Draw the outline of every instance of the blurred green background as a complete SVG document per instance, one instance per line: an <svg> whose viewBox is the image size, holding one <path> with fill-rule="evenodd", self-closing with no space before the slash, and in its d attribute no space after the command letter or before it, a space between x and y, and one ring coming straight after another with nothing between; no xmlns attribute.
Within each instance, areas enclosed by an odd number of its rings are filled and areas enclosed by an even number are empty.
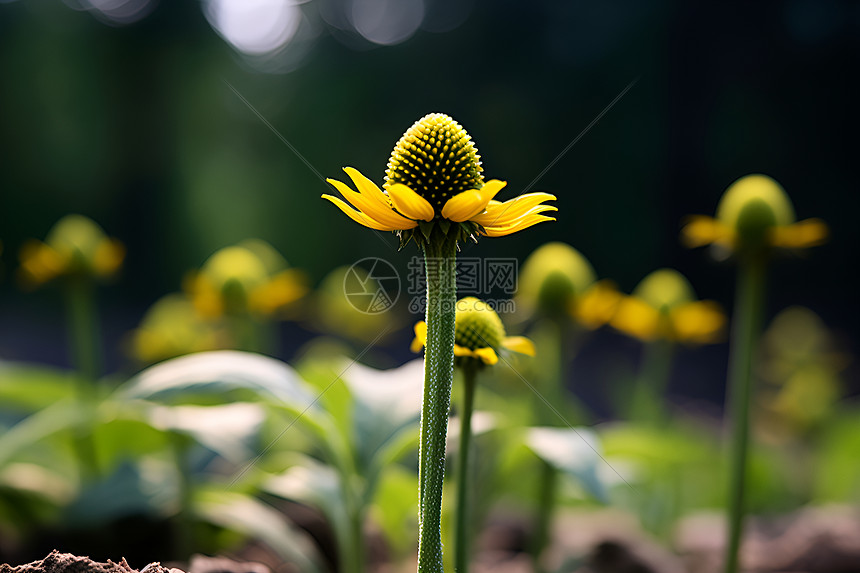
<svg viewBox="0 0 860 573"><path fill-rule="evenodd" d="M403 131L426 112L442 111L459 120L475 139L488 177L508 180L507 199L530 185L558 195L559 220L510 237L485 240L464 250L466 256L523 258L541 243L557 239L574 245L590 259L600 277L612 278L626 292L653 269L670 265L689 277L699 296L730 305L734 272L677 243L680 222L687 213L712 213L724 188L741 175L763 171L781 183L794 201L798 218L823 217L831 227L832 239L800 265L783 260L773 272L769 316L793 303L811 307L854 348L856 344L858 248L856 154L860 6L855 2L817 1L699 4L625 1L585 2L314 0L302 3L269 1L22 0L0 3L0 236L4 269L0 290L0 357L66 365L61 299L51 290L22 294L14 279L18 248L29 237L42 238L58 218L72 211L91 216L129 248L122 275L101 297L110 369L131 369L119 343L157 297L179 288L183 275L220 248L254 236L270 242L317 284L331 269L372 255L390 260L405 278L412 251L397 254L393 235L384 243L319 198L329 187L317 177L341 177L341 168L350 164L381 184L389 152ZM719 401L724 383L724 345L686 352L676 367L709 365L681 393ZM598 379L608 357L636 352L635 342L604 332L580 366L582 376ZM290 325L279 355L288 359L307 333ZM632 87L553 165L558 155L633 81ZM307 160L307 165L243 102L242 97ZM410 336L407 327L393 354L407 359Z"/></svg>

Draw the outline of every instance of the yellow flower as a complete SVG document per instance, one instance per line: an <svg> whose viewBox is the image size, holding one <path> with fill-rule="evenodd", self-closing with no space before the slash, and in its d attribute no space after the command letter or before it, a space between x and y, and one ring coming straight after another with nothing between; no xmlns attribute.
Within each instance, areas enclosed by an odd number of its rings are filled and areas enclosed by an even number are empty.
<svg viewBox="0 0 860 573"><path fill-rule="evenodd" d="M851 358L839 351L833 335L819 316L809 309L795 306L783 310L775 317L762 338L762 359L758 370L763 380L768 383L757 403L763 410L763 423L777 426L770 428L774 438L784 439L792 434L813 428L817 424L827 419L842 394L841 372L849 365Z"/></svg>
<svg viewBox="0 0 860 573"><path fill-rule="evenodd" d="M203 320L190 300L181 294L173 293L161 298L148 309L139 327L132 334L130 351L135 358L144 363L151 363L165 359L195 352L229 347L226 332L219 331L213 323Z"/></svg>
<svg viewBox="0 0 860 573"><path fill-rule="evenodd" d="M458 240L482 235L494 237L508 235L554 218L541 214L558 209L542 203L556 198L549 193L528 193L504 202L495 201L494 197L507 183L497 180L484 181L480 157L471 138L459 124L447 115L435 113L427 115L412 125L397 142L388 164L383 190L354 168L348 167L344 169L358 191L335 179L327 179L343 196L347 202L328 194L321 196L332 202L354 221L372 229L397 232L403 247L411 238L421 245L428 240L436 227L445 235L453 232Z"/></svg>
<svg viewBox="0 0 860 573"><path fill-rule="evenodd" d="M511 351L531 356L535 356L535 347L530 339L520 336L510 337L506 335L504 327L498 314L485 302L472 296L458 300L456 308L454 354L457 360L468 359L476 359L485 365L495 365L498 361L498 352ZM426 344L427 326L424 321L420 321L414 326L415 337L411 346L412 352L418 352Z"/></svg>
<svg viewBox="0 0 860 573"><path fill-rule="evenodd" d="M597 281L593 267L581 253L569 245L559 242L552 242L539 247L525 261L519 281L517 297L518 307L528 315L535 313L551 317L570 315L581 325L590 329L596 329L610 320L622 296L610 281L605 280Z"/></svg>
<svg viewBox="0 0 860 573"><path fill-rule="evenodd" d="M21 248L19 276L25 287L35 287L61 276L88 276L98 278L107 278L113 275L120 267L125 255L125 247L116 239L108 238L100 226L90 219L81 215L72 214L64 217L53 226L44 242L33 239L25 243Z"/></svg>
<svg viewBox="0 0 860 573"><path fill-rule="evenodd" d="M368 272L358 266L349 267L343 266L332 270L322 281L314 294L314 317L316 325L322 331L366 343L379 339L384 340L384 336L380 339L380 333L384 331L394 331L392 324L402 323L393 307L386 312L370 313L366 312L366 308L359 309L353 303L354 299L348 298L346 292L380 292L381 288Z"/></svg>
<svg viewBox="0 0 860 573"><path fill-rule="evenodd" d="M286 268L286 262L274 248L261 240L251 240L218 251L206 261L200 271L192 274L186 281L185 288L201 316L215 318L221 315L248 312L262 316L270 316L305 295L307 291L303 274L295 269Z"/></svg>
<svg viewBox="0 0 860 573"><path fill-rule="evenodd" d="M791 249L806 248L822 244L828 236L828 229L825 223L819 219L811 219L795 222L795 213L789 198L778 183L766 175L754 174L740 178L727 189L718 205L716 218L700 215L690 216L682 230L682 242L690 248L711 244L726 253L741 251L755 251L771 247Z"/></svg>
<svg viewBox="0 0 860 573"><path fill-rule="evenodd" d="M724 314L718 304L712 301L696 301L692 288L686 278L673 269L660 269L645 277L630 296L623 297L618 306L610 324L617 329L631 336L647 342L661 338L689 344L705 344L720 341L726 321Z"/></svg>

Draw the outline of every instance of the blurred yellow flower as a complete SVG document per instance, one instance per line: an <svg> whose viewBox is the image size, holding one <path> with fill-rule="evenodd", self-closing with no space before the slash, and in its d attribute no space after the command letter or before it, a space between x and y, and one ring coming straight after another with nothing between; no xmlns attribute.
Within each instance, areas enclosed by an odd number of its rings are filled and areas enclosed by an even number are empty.
<svg viewBox="0 0 860 573"><path fill-rule="evenodd" d="M526 260L520 273L516 300L519 309L527 315L539 314L548 317L557 317L569 315L581 325L590 329L596 329L609 321L622 297L610 280L597 281L593 267L581 253L569 245L559 242L550 242L536 249Z"/></svg>
<svg viewBox="0 0 860 573"><path fill-rule="evenodd" d="M81 215L73 214L64 217L54 225L47 235L45 242L34 239L27 241L21 248L19 257L21 262L18 276L25 287L35 287L61 276L87 276L97 278L107 278L113 275L120 267L125 255L125 248L118 240L107 237L103 230L92 220Z"/></svg>
<svg viewBox="0 0 860 573"><path fill-rule="evenodd" d="M507 337L499 315L485 302L472 296L458 300L456 308L454 356L458 359L476 359L485 365L495 365L498 361L498 352L511 351L530 356L535 356L535 347L531 340L521 336ZM427 327L425 321L419 321L414 328L415 338L411 345L412 352L419 352L426 343Z"/></svg>
<svg viewBox="0 0 860 573"><path fill-rule="evenodd" d="M191 274L185 282L185 288L198 312L204 317L215 318L224 314L249 313L260 316L271 316L305 295L307 291L304 275L299 270L287 268L287 263L274 248L262 241L255 239L219 250L206 261L199 271Z"/></svg>
<svg viewBox="0 0 860 573"><path fill-rule="evenodd" d="M139 327L133 332L131 342L131 354L139 361L147 364L174 357L195 352L225 348L229 346L225 333L220 330L211 322L202 319L189 299L182 294L174 293L164 296L152 305L145 315Z"/></svg>
<svg viewBox="0 0 860 573"><path fill-rule="evenodd" d="M378 338L381 332L392 331L402 322L395 308L389 308L384 312L373 313L363 312L351 302L346 293L364 291L377 292L379 288L377 283L368 275L367 271L358 266L347 267L343 266L332 270L323 280L314 294L314 316L317 328L323 331L347 337L367 343Z"/></svg>
<svg viewBox="0 0 860 573"><path fill-rule="evenodd" d="M686 278L673 269L661 269L653 272L643 279L630 296L623 297L619 303L610 324L619 331L646 342L661 338L689 344L706 344L720 341L727 320L719 305L712 301L697 301L692 288Z"/></svg>
<svg viewBox="0 0 860 573"><path fill-rule="evenodd" d="M811 310L801 307L790 307L777 314L763 336L762 345L762 360L759 372L768 385L759 401L765 415L764 420L776 425L773 434L784 439L786 431L795 432L808 429L826 418L843 391L840 373L850 362L850 357L837 351L833 336L819 316Z"/></svg>
<svg viewBox="0 0 860 573"><path fill-rule="evenodd" d="M825 223L819 219L811 219L795 222L794 208L785 192L777 182L765 175L753 174L738 179L725 192L718 205L716 218L703 215L689 216L681 232L682 241L688 248L712 244L726 254L737 251L770 248L800 249L820 245L827 239L828 229Z"/></svg>
<svg viewBox="0 0 860 573"><path fill-rule="evenodd" d="M556 198L548 193L529 193L504 202L495 201L494 197L507 183L497 180L484 181L480 158L470 136L459 124L447 115L436 113L421 118L410 127L397 143L389 160L384 191L354 168L344 168L358 191L353 190L339 180L327 179L347 201L327 194L321 196L333 203L354 221L372 229L397 232L403 246L412 238L420 245L429 240L435 225L446 235L453 232L459 241L481 235L494 237L508 235L554 218L541 214L557 208L542 203Z"/></svg>

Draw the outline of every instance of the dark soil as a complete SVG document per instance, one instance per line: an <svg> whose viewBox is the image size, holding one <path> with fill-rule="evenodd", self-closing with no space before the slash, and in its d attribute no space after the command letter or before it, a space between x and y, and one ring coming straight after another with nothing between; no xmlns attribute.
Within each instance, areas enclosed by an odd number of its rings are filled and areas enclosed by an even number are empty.
<svg viewBox="0 0 860 573"><path fill-rule="evenodd" d="M0 564L0 573L185 573L178 569L167 568L158 563L150 563L139 571L133 568L123 559L118 563L109 560L105 563L96 562L86 557L77 556L67 553L61 553L55 550L43 559L26 564L13 567L7 564Z"/></svg>
<svg viewBox="0 0 860 573"><path fill-rule="evenodd" d="M119 562L108 561L104 563L94 561L87 557L78 556L68 553L63 553L55 550L43 559L19 566L13 566L6 564L0 564L0 573L186 573L181 569L162 565L158 562L153 562L138 570L131 567L124 558ZM188 573L272 573L268 566L259 563L249 562L238 562L224 557L209 557L201 555L194 555L188 567Z"/></svg>

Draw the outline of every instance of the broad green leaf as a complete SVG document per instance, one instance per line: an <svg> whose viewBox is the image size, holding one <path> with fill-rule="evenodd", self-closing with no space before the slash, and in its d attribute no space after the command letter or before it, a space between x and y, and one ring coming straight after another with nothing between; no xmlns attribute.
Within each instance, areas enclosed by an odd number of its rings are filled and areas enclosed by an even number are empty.
<svg viewBox="0 0 860 573"><path fill-rule="evenodd" d="M375 523L379 524L395 555L405 557L413 550L417 542L417 533L418 529L417 518L418 510L417 475L399 466L392 466L385 471L378 485L374 501L370 511Z"/></svg>
<svg viewBox="0 0 860 573"><path fill-rule="evenodd" d="M31 448L44 439L57 433L74 428L84 420L85 416L77 402L73 400L62 400L31 415L6 431L0 437L0 468L7 463L23 450Z"/></svg>
<svg viewBox="0 0 860 573"><path fill-rule="evenodd" d="M64 521L84 527L94 526L109 523L125 516L138 515L163 515L168 514L175 509L178 492L178 482L175 466L168 461L152 457L147 457L122 463L112 473L87 483L76 499L66 508Z"/></svg>
<svg viewBox="0 0 860 573"><path fill-rule="evenodd" d="M76 389L76 382L74 373L39 365L4 361L0 361L0 403L4 409L13 409L27 411L34 411L48 406L62 399L74 396Z"/></svg>
<svg viewBox="0 0 860 573"><path fill-rule="evenodd" d="M309 505L318 509L325 515L341 544L350 538L350 520L346 509L350 501L345 498L340 476L332 467L320 463L306 456L299 455L294 458L295 464L283 473L270 477L261 484L261 488L265 491L283 498Z"/></svg>
<svg viewBox="0 0 860 573"><path fill-rule="evenodd" d="M115 392L118 399L140 399L171 403L194 403L208 405L229 402L236 395L251 393L263 399L274 399L298 409L313 407L315 399L305 383L291 367L280 361L257 354L237 351L215 351L193 354L169 360L146 369L138 374Z"/></svg>
<svg viewBox="0 0 860 573"><path fill-rule="evenodd" d="M213 524L242 534L265 543L270 547L286 562L295 565L297 570L309 573L319 573L319 558L312 542L307 535L293 526L274 508L249 495L212 488L200 488L194 493L193 508L196 515Z"/></svg>
<svg viewBox="0 0 860 573"><path fill-rule="evenodd" d="M592 497L603 503L608 503L607 489L599 474L606 463L601 457L601 446L597 435L588 428L533 427L528 429L525 439L527 445L536 455L562 472L570 476Z"/></svg>
<svg viewBox="0 0 860 573"><path fill-rule="evenodd" d="M342 377L354 400L353 410L354 438L357 458L361 468L369 468L373 463L374 459L388 444L398 443L403 432L417 432L420 417L423 388L423 360L418 359L407 363L400 367L387 370L378 370L356 363L347 366Z"/></svg>
<svg viewBox="0 0 860 573"><path fill-rule="evenodd" d="M252 403L238 403L216 406L155 406L148 408L146 414L152 426L164 431L178 432L189 436L199 443L231 462L236 464L246 461L255 455L254 438L258 436L265 416L262 406Z"/></svg>
<svg viewBox="0 0 860 573"><path fill-rule="evenodd" d="M844 408L828 422L821 438L821 445L817 454L817 462L810 465L815 469L814 495L817 502L836 502L856 504L860 501L860 410L855 406L850 408Z"/></svg>

